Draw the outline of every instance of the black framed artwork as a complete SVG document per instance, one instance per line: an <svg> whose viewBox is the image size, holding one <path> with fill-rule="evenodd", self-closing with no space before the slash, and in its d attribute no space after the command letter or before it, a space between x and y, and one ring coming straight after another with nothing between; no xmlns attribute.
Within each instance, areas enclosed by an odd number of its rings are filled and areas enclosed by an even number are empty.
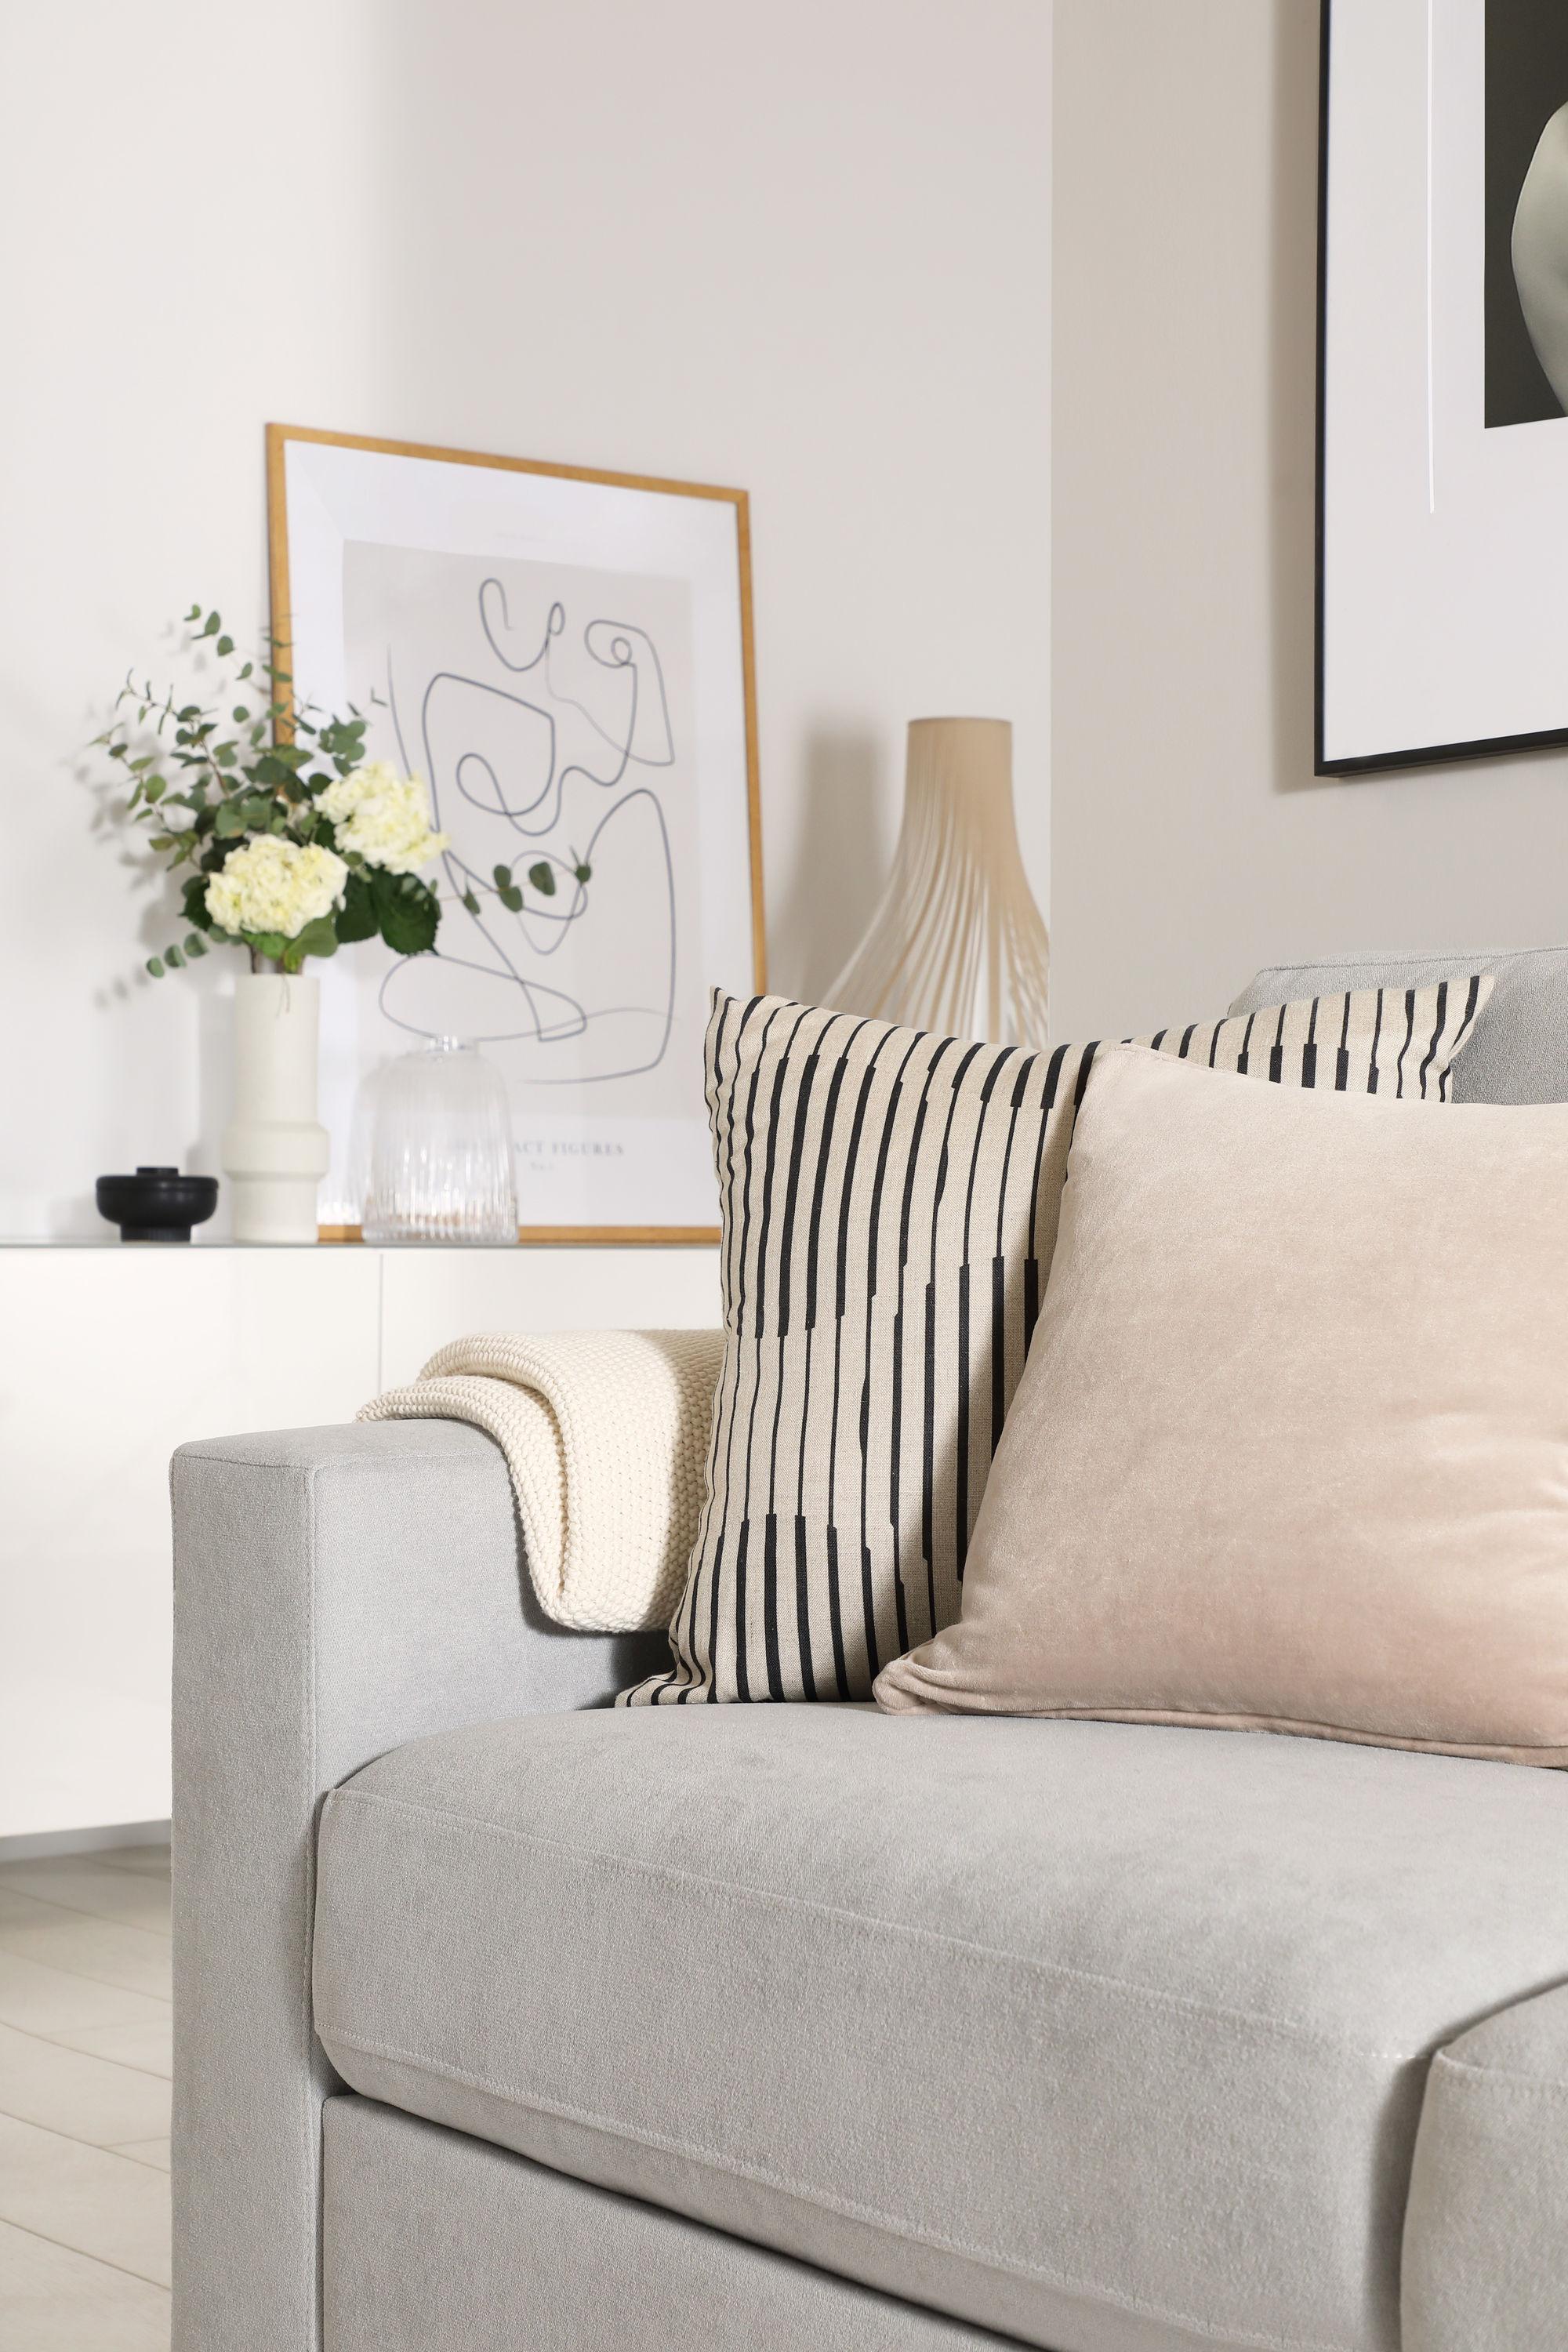
<svg viewBox="0 0 1568 2352"><path fill-rule="evenodd" d="M1568 743L1568 0L1323 0L1319 253L1317 772L1342 775Z"/></svg>

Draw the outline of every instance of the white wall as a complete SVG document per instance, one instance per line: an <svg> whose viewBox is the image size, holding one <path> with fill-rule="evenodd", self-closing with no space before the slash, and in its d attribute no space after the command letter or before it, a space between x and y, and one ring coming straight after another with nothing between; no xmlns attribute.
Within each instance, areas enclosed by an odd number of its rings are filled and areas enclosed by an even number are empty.
<svg viewBox="0 0 1568 2352"><path fill-rule="evenodd" d="M1016 720L1021 829L1037 891L1046 894L1047 725L1049 6L1035 0L573 0L565 7L444 0L77 0L3 12L0 310L13 330L0 391L5 554L0 580L0 785L5 814L0 940L8 1062L0 1142L0 1232L93 1232L92 1177L141 1158L212 1166L226 1107L222 960L156 985L139 968L167 926L76 756L127 663L157 660L163 623L202 596L248 625L264 618L262 424L268 419L747 486L752 494L766 879L774 984L806 993L828 982L868 912L891 845L903 719L926 710L996 711Z"/></svg>
<svg viewBox="0 0 1568 2352"><path fill-rule="evenodd" d="M1058 0L1055 58L1056 279L1053 890L1057 1036L1114 1034L1216 1013L1261 964L1362 947L1517 947L1568 938L1568 761L1548 754L1345 782L1313 778L1311 732L1318 0Z"/></svg>

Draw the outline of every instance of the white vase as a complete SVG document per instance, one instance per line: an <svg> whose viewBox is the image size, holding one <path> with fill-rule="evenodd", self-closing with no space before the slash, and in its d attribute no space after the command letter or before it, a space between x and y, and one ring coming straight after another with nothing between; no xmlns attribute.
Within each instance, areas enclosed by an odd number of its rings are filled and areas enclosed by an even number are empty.
<svg viewBox="0 0 1568 2352"><path fill-rule="evenodd" d="M959 1038L1042 1047L1047 1036L1048 940L1022 863L1013 808L1011 723L980 717L913 719L909 725L905 806L891 877L863 941L821 1001L838 1009Z"/></svg>
<svg viewBox="0 0 1568 2352"><path fill-rule="evenodd" d="M314 1243L318 1239L317 1192L329 1162L329 1138L316 1118L320 986L315 980L279 973L251 973L239 976L236 992L233 1118L223 1138L222 1161L231 1190L234 1234L238 1242L285 1244Z"/></svg>

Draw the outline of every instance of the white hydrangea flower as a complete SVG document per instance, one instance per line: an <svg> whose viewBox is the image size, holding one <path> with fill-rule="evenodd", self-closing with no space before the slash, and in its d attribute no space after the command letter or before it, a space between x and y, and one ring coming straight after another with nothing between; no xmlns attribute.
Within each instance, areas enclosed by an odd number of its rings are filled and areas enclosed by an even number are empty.
<svg viewBox="0 0 1568 2352"><path fill-rule="evenodd" d="M205 895L206 910L216 925L227 933L275 933L292 940L311 922L331 913L342 902L349 871L342 858L321 845L303 845L287 838L264 834L230 851L222 869L210 879Z"/></svg>
<svg viewBox="0 0 1568 2352"><path fill-rule="evenodd" d="M431 830L429 796L424 781L417 776L402 777L390 762L369 762L335 780L319 795L315 805L332 822L340 847L395 874L412 874L448 845L448 835Z"/></svg>

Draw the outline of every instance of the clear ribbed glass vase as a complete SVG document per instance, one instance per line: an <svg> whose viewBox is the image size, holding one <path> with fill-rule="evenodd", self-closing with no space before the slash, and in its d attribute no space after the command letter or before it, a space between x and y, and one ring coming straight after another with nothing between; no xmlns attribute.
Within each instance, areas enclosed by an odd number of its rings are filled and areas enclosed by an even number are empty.
<svg viewBox="0 0 1568 2352"><path fill-rule="evenodd" d="M478 1245L515 1244L518 1231L510 1116L505 1086L498 1071L469 1045L443 1037L385 1065L372 1076L368 1127L368 1166L363 1199L362 1231L366 1244L450 1244Z"/></svg>

